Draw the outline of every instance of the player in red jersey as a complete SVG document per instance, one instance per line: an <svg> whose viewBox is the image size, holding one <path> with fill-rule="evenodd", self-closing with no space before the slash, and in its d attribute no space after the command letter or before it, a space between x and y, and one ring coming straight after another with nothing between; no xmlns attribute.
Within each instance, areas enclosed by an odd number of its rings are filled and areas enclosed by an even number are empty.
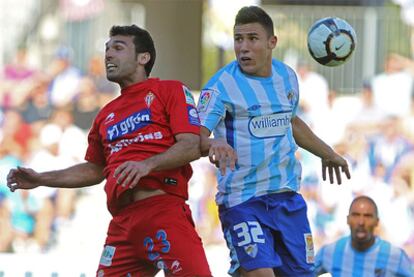
<svg viewBox="0 0 414 277"><path fill-rule="evenodd" d="M155 49L150 33L136 26L113 26L110 31L110 39L106 44L105 61L108 80L119 83L122 94L102 108L95 119L88 137L89 144L85 158L86 162L62 170L40 173L28 168L12 169L8 175L8 185L11 191L18 189L30 189L41 186L76 188L94 185L106 179L105 189L107 196L107 206L113 217L110 223L104 248L96 276L154 276L159 270L164 270L166 276L211 276L201 241L195 230L190 211L185 201L188 197L187 185L192 173L189 162L200 157L199 146L199 121L192 94L180 81L163 81L149 76L155 60Z"/></svg>

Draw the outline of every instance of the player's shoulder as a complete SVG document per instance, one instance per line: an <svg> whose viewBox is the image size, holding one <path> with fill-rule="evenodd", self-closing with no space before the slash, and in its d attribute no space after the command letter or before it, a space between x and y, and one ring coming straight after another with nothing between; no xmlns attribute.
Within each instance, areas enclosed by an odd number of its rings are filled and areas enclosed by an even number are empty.
<svg viewBox="0 0 414 277"><path fill-rule="evenodd" d="M346 245L351 243L351 237L349 236L345 236L341 237L335 241L330 244L334 247L340 246L345 247Z"/></svg>
<svg viewBox="0 0 414 277"><path fill-rule="evenodd" d="M402 255L406 255L405 250L402 248L398 246L394 245L390 242L381 238L377 237L377 239L379 242L379 246L383 248L389 248L390 250L389 252L392 254L399 256Z"/></svg>
<svg viewBox="0 0 414 277"><path fill-rule="evenodd" d="M281 72L285 71L286 72L290 75L296 75L296 74L293 68L284 62L279 60L275 58L272 58L272 66L275 70L277 72Z"/></svg>
<svg viewBox="0 0 414 277"><path fill-rule="evenodd" d="M205 88L211 88L215 86L219 81L223 81L223 77L226 76L234 76L239 69L238 70L238 65L237 61L232 61L217 71L209 80L204 87Z"/></svg>
<svg viewBox="0 0 414 277"><path fill-rule="evenodd" d="M159 83L159 88L160 88L157 93L160 98L160 99L164 99L165 101L169 101L169 99L178 99L184 97L185 101L188 105L195 106L196 106L193 93L187 85L186 85L182 82L178 80L160 80Z"/></svg>
<svg viewBox="0 0 414 277"><path fill-rule="evenodd" d="M158 86L157 92L161 95L165 97L168 97L175 94L184 92L189 91L189 89L182 81L178 80L162 80L158 79L157 81L158 83L157 88Z"/></svg>
<svg viewBox="0 0 414 277"><path fill-rule="evenodd" d="M350 239L349 236L344 236L332 242L326 244L322 246L320 250L318 251L325 251L330 250L328 251L333 251L336 249L344 249L344 245L345 247L347 243L348 244Z"/></svg>
<svg viewBox="0 0 414 277"><path fill-rule="evenodd" d="M217 71L215 75L221 75L225 73L233 74L237 71L239 67L238 66L238 62L235 60L234 60L227 64Z"/></svg>
<svg viewBox="0 0 414 277"><path fill-rule="evenodd" d="M184 85L182 81L178 80L175 80L171 79L165 80L157 79L157 81L160 86L167 87L171 87L182 86Z"/></svg>
<svg viewBox="0 0 414 277"><path fill-rule="evenodd" d="M99 123L104 120L106 121L108 116L109 118L114 112L114 111L118 105L117 103L120 96L121 95L119 95L102 106L95 117L95 120L93 120L97 123Z"/></svg>

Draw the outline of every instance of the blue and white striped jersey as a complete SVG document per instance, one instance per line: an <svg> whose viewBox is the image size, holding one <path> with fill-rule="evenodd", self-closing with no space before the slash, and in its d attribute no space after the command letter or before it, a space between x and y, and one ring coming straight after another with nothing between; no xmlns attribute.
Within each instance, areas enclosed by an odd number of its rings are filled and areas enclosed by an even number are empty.
<svg viewBox="0 0 414 277"><path fill-rule="evenodd" d="M272 63L272 77L256 77L243 74L236 61L227 65L215 74L201 91L198 106L201 124L213 132L215 138L225 138L230 145L236 150L238 157L235 171L226 170L226 176L218 176L218 193L216 197L217 204L231 207L241 203L253 197L287 190L298 191L300 186L301 166L295 156L297 146L294 140L292 131L291 120L295 115L298 106L299 94L297 78L295 72L285 64L273 58Z"/></svg>
<svg viewBox="0 0 414 277"><path fill-rule="evenodd" d="M382 277L389 276L410 277L414 277L414 271L413 264L405 252L401 249L392 245L388 242L377 237L375 242L368 250L361 252L354 250L351 245L351 238L348 236L338 240L334 243L325 246L320 249L317 254L315 263L316 271L318 275L326 272L331 273L333 277Z"/></svg>

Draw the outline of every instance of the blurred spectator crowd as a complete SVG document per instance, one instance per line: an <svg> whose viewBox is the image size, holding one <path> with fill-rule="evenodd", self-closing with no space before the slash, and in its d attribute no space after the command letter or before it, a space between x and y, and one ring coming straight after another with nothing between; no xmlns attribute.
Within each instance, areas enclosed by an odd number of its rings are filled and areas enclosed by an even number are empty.
<svg viewBox="0 0 414 277"><path fill-rule="evenodd" d="M346 158L351 169L352 178L341 185L332 185L328 181L322 182L320 161L309 153L299 150L298 154L302 162L303 171L301 191L308 202L308 210L315 241L315 247L319 248L322 244L328 243L349 232L346 219L349 206L353 198L363 194L372 197L378 205L380 220L380 235L394 244L404 248L414 261L414 101L414 65L413 61L391 52L385 59L383 71L364 82L361 90L353 95L338 95L335 91L329 90L328 82L320 75L312 71L308 64L299 64L297 69L301 94L300 106L302 115L317 134Z"/></svg>
<svg viewBox="0 0 414 277"><path fill-rule="evenodd" d="M90 57L86 73L72 64L72 53L70 48L60 47L49 65L43 69L30 67L27 61L26 49L19 49L13 61L1 70L0 93L0 228L0 252L23 252L32 251L47 252L56 242L56 233L60 227L70 222L80 190L49 188L42 187L29 191L21 190L11 194L6 185L6 176L10 168L19 166L30 167L39 171L48 171L64 168L83 161L87 143L87 134L94 117L102 106L119 93L117 86L106 79L102 55Z"/></svg>
<svg viewBox="0 0 414 277"><path fill-rule="evenodd" d="M324 77L313 71L309 64L301 63L296 66L301 91L300 114L316 133L348 159L352 172L352 179L339 186L322 181L320 159L300 149L297 153L303 168L301 192L306 199L316 248L347 233L346 217L350 203L355 196L362 194L370 195L379 206L381 224L380 228L381 236L404 249L414 260L414 106L413 101L414 79L414 62L398 55L392 54L386 59L384 71L363 83L363 89L352 95L340 95L329 89L328 81ZM71 50L62 46L57 52L51 63L44 69L28 67L25 49L19 50L14 60L1 70L0 97L0 252L23 252L46 253L56 247L60 230L72 222L79 198L85 191L42 187L34 190L10 193L6 185L6 175L10 169L20 165L40 171L54 170L82 162L87 145L87 134L93 120L99 109L120 92L118 87L106 80L103 59L100 55L92 57L85 73L71 63ZM215 168L204 158L193 162L194 174L190 184L190 202L197 227L206 245L222 244L223 240L214 199L216 189ZM107 230L94 230L103 233ZM103 204L96 209L103 209Z"/></svg>

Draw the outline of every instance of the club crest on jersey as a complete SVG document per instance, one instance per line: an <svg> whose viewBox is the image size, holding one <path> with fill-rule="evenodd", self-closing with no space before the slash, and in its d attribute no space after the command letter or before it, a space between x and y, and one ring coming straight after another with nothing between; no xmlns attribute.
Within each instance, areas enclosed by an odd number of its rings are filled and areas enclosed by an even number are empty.
<svg viewBox="0 0 414 277"><path fill-rule="evenodd" d="M144 100L145 98L145 102L148 108L150 107L152 103L155 98L155 96L150 90L145 97Z"/></svg>
<svg viewBox="0 0 414 277"><path fill-rule="evenodd" d="M289 102L293 105L294 105L296 101L296 97L294 91L292 90L293 91L289 91L287 95L287 98Z"/></svg>
<svg viewBox="0 0 414 277"><path fill-rule="evenodd" d="M251 244L246 246L245 245L244 249L246 253L247 254L253 258L255 258L256 257L258 252L258 248L257 244Z"/></svg>
<svg viewBox="0 0 414 277"><path fill-rule="evenodd" d="M202 90L201 93L198 104L198 110L201 111L206 111L212 97L212 93L214 93L210 90Z"/></svg>
<svg viewBox="0 0 414 277"><path fill-rule="evenodd" d="M187 87L183 86L183 90L185 97L187 105L188 104L194 106L196 106L195 103L193 96L191 92Z"/></svg>

